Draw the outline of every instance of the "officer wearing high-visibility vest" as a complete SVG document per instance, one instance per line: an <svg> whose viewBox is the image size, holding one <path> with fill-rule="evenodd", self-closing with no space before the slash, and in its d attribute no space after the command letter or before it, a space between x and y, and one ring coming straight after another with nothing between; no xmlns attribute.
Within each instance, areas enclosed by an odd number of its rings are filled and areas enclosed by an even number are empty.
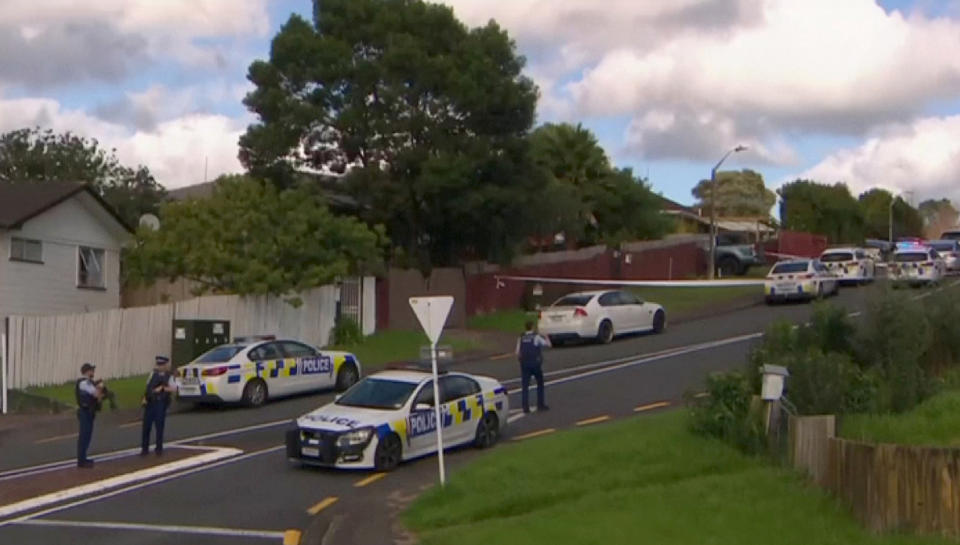
<svg viewBox="0 0 960 545"><path fill-rule="evenodd" d="M543 348L551 346L550 341L535 331L535 325L532 321L528 321L525 326L526 332L517 340L516 353L521 367L522 403L524 413L530 412L528 391L531 377L537 381L537 407L539 411L545 411L549 409L545 402L545 392L542 368L543 358Z"/></svg>
<svg viewBox="0 0 960 545"><path fill-rule="evenodd" d="M90 468L94 467L94 462L88 458L88 450L91 442L95 417L99 404L104 396L104 388L101 382L94 382L95 366L89 363L84 363L81 367L81 378L76 381L75 388L75 396L78 407L77 412L79 427L77 453L77 465L81 468Z"/></svg>
<svg viewBox="0 0 960 545"><path fill-rule="evenodd" d="M145 389L144 400L144 412L142 428L141 457L149 453L150 439L152 428L156 427L156 441L155 452L159 457L163 452L163 438L166 413L171 401L171 394L176 391L176 384L172 373L169 368L169 359L164 356L155 356L155 369L149 378Z"/></svg>

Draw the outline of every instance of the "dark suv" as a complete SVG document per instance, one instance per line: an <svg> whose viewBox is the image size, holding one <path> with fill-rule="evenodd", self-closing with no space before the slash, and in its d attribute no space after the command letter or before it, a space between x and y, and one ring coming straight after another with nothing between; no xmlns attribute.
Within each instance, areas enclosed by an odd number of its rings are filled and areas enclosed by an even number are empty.
<svg viewBox="0 0 960 545"><path fill-rule="evenodd" d="M743 239L731 234L719 234L717 238L716 259L715 266L720 272L722 276L745 275L751 266L762 264L753 244L745 243Z"/></svg>

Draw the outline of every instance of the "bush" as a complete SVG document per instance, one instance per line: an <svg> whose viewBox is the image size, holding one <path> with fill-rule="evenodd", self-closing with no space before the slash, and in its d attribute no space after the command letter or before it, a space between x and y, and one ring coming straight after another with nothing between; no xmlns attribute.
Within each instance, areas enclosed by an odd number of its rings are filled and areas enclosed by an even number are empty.
<svg viewBox="0 0 960 545"><path fill-rule="evenodd" d="M797 406L797 410L801 415L835 414L871 411L874 407L877 390L875 377L859 368L848 354L837 352L824 353L814 349L804 353L794 354L780 363L788 367L790 374L787 383L787 398Z"/></svg>
<svg viewBox="0 0 960 545"><path fill-rule="evenodd" d="M332 331L333 344L340 346L344 346L361 344L364 339L362 330L356 320L346 317L341 317L335 325Z"/></svg>
<svg viewBox="0 0 960 545"><path fill-rule="evenodd" d="M942 296L929 298L924 305L929 324L929 345L921 363L929 375L941 378L960 363L960 299L953 292L947 291Z"/></svg>
<svg viewBox="0 0 960 545"><path fill-rule="evenodd" d="M754 403L754 391L747 376L737 372L711 374L707 379L706 391L708 395L701 398L687 398L691 408L691 427L694 432L718 438L733 444L745 452L753 454L759 453L765 450L763 417L758 405Z"/></svg>

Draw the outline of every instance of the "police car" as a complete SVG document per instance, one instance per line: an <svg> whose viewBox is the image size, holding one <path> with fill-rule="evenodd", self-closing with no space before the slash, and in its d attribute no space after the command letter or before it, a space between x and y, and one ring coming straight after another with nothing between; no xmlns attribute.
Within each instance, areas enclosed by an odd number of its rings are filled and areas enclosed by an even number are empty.
<svg viewBox="0 0 960 545"><path fill-rule="evenodd" d="M820 262L837 277L841 284L862 284L875 280L875 263L863 249L853 247L830 248L821 254Z"/></svg>
<svg viewBox="0 0 960 545"><path fill-rule="evenodd" d="M915 242L904 242L898 244L893 256L893 260L889 268L889 278L895 285L915 285L934 284L941 281L945 273L945 262L934 249Z"/></svg>
<svg viewBox="0 0 960 545"><path fill-rule="evenodd" d="M321 350L308 344L293 340L278 340L271 337L236 338L233 344L218 346L178 370L178 395L181 400L195 402L240 402L253 407L263 405L268 399L333 387L343 391L358 382L361 374L361 364L352 353Z"/></svg>
<svg viewBox="0 0 960 545"><path fill-rule="evenodd" d="M838 294L839 284L837 276L830 272L818 259L795 259L778 262L774 265L764 281L765 299L767 304L794 299L811 300Z"/></svg>
<svg viewBox="0 0 960 545"><path fill-rule="evenodd" d="M295 428L285 434L288 459L305 465L390 471L403 461L436 453L436 425L432 373L417 369L384 371L364 378L333 402L297 419ZM440 374L439 383L443 443L445 448L471 444L479 448L489 447L496 443L507 425L509 407L506 389L496 379L453 372Z"/></svg>

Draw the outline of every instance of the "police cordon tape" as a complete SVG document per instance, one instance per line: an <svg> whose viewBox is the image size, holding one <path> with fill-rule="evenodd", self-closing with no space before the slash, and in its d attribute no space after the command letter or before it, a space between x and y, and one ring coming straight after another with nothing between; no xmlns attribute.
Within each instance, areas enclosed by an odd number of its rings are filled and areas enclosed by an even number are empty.
<svg viewBox="0 0 960 545"><path fill-rule="evenodd" d="M647 280L621 280L599 279L584 279L505 275L495 277L499 289L504 281L521 281L543 283L551 283L608 286L662 287L725 287L748 286L764 286L764 279L713 280L693 280L685 281L661 280L657 281Z"/></svg>

